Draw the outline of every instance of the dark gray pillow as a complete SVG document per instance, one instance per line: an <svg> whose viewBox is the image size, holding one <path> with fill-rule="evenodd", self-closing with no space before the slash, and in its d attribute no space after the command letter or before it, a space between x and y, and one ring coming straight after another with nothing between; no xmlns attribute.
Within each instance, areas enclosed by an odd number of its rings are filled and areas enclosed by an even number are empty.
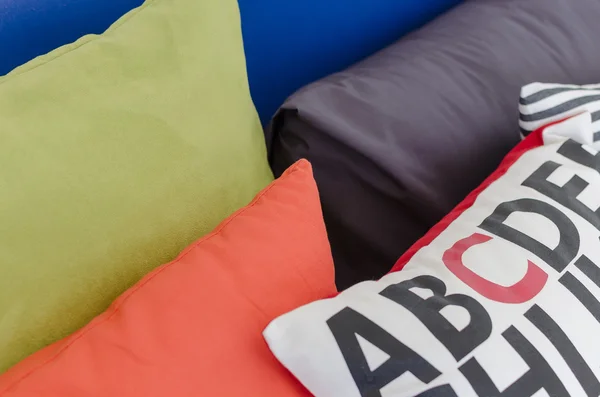
<svg viewBox="0 0 600 397"><path fill-rule="evenodd" d="M493 171L507 152L519 141L518 106L520 86L535 81L580 84L597 83L600 79L600 2L596 0L475 0L467 2L420 30L354 67L308 86L289 98L273 121L267 136L272 167L277 176L300 157L312 161L335 259L338 287L344 288L360 280L379 277L389 270L401 254Z"/></svg>

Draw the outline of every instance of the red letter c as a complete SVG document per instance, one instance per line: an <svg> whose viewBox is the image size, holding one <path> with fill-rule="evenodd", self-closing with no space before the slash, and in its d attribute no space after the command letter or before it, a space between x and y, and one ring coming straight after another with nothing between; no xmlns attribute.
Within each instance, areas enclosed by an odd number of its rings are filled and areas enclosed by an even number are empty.
<svg viewBox="0 0 600 397"><path fill-rule="evenodd" d="M507 287L494 283L480 276L465 266L461 258L467 250L475 245L482 244L493 238L476 232L472 235L457 242L449 249L444 254L442 259L447 268L458 278L477 292L488 299L499 302L517 304L526 302L532 299L541 292L549 276L540 268L532 262L528 260L528 267L525 276L518 282L511 286Z"/></svg>

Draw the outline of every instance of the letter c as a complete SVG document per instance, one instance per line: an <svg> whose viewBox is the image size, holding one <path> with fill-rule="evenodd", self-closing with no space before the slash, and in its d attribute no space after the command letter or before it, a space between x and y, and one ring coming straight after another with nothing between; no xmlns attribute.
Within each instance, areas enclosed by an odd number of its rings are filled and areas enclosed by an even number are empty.
<svg viewBox="0 0 600 397"><path fill-rule="evenodd" d="M470 236L457 242L449 249L444 254L442 259L447 268L458 278L478 293L487 298L497 302L513 304L518 304L526 302L532 299L539 294L547 282L548 276L542 269L532 262L528 260L528 267L525 276L519 281L513 285L508 287L497 284L482 277L465 266L462 259L465 252L470 248L476 245L483 244L493 238L476 232Z"/></svg>

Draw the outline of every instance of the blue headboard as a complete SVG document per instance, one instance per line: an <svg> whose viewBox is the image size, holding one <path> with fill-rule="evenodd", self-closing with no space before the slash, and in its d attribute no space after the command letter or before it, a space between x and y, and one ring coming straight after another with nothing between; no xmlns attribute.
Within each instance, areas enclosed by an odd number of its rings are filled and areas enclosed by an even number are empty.
<svg viewBox="0 0 600 397"><path fill-rule="evenodd" d="M239 0L251 91L263 123L269 119L286 97L305 84L343 68L382 48L460 2L460 0ZM89 33L100 33L127 11L141 4L143 0L0 0L0 75L29 60Z"/></svg>

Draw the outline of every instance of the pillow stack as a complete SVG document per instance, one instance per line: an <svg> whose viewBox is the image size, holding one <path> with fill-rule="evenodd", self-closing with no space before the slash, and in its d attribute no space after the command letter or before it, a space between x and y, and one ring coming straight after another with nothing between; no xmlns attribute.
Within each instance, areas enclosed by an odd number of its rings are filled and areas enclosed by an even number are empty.
<svg viewBox="0 0 600 397"><path fill-rule="evenodd" d="M419 30L360 63L302 89L287 100L273 121L270 132L270 160L276 176L300 158L307 158L313 165L323 204L323 210L336 264L336 281L342 289L364 280L379 278L390 270L397 258L489 175L520 139L515 102L523 85L536 81L567 82L574 84L588 84L600 81L600 55L596 38L600 36L600 8L597 0L483 0L465 2Z"/></svg>
<svg viewBox="0 0 600 397"><path fill-rule="evenodd" d="M150 0L124 17L101 36L89 36L35 60L0 80L0 117L2 121L0 153L0 225L0 397L57 396L259 396L306 397L309 393L271 355L260 333L273 318L304 304L336 294L332 259L310 163L301 160L274 182L267 161L263 133L249 94L236 0Z"/></svg>
<svg viewBox="0 0 600 397"><path fill-rule="evenodd" d="M363 282L330 299L312 303L280 317L267 326L264 334L274 354L316 397L372 397L454 396L469 397L509 396L598 396L600 392L600 345L596 342L600 329L600 183L600 144L587 145L593 134L591 114L587 112L532 133L506 157L495 173L403 256L390 273L377 282ZM581 136L583 141L571 139Z"/></svg>
<svg viewBox="0 0 600 397"><path fill-rule="evenodd" d="M523 75L494 73L498 58L524 69L535 61L520 55L522 42L562 38L563 30L535 19L542 1L470 2L444 20L353 69L310 87L290 100L272 126L271 161L279 178L273 181L260 124L249 93L236 0L148 0L100 36L89 36L22 66L0 80L0 316L0 397L190 396L365 397L453 396L600 396L600 246L600 87L533 83L521 89L520 126L525 137L487 180L405 253L381 280L362 282L339 294L319 194L325 199L338 258L353 260L342 280L350 284L366 270L381 271L387 259L445 210L469 185L465 155L475 153L481 161L470 183L494 163L494 158L472 144L480 140L483 148L509 148L518 129L507 128L506 100ZM576 0L542 12L549 21L562 12L571 16L572 25L589 20L587 0ZM490 59L488 40L522 20L540 28L519 31L515 39L500 38L500 52ZM472 20L482 35L456 46L453 31L461 31ZM484 102L488 91L477 84L488 74L507 86ZM496 142L462 132L488 126L505 134ZM594 60L598 52L573 51L566 63ZM428 109L420 95L435 87L442 90ZM334 97L340 113L321 110L319 100ZM459 86L472 92L455 98L444 94L446 88ZM299 158L304 152L315 159L319 191L309 162ZM549 67L549 76L566 75L559 61ZM414 103L393 101L396 87ZM365 218L374 235L357 228ZM592 73L583 73L573 82L588 82ZM470 61L478 65L474 73L462 70ZM570 38L589 37L584 27ZM348 202L336 207L332 193ZM439 38L439 47L431 46L429 35ZM395 61L409 57L399 70ZM427 80L437 75L443 85Z"/></svg>
<svg viewBox="0 0 600 397"><path fill-rule="evenodd" d="M275 360L261 336L261 332L270 320L303 304L335 294L333 264L320 209L318 194L309 163L302 160L260 193L250 204L227 219L210 234L189 247L173 261L154 270L115 301L109 309L75 334L40 351L14 367L0 379L0 397L29 397L41 393L48 397L75 396L79 397L108 396L132 397L195 396L253 396L308 397L309 393Z"/></svg>
<svg viewBox="0 0 600 397"><path fill-rule="evenodd" d="M26 64L0 80L0 191L0 372L35 351L81 328L148 272L175 257L188 244L215 228L222 220L247 203L273 179L265 157L264 136L249 94L236 0L151 0L122 18L103 35L87 37Z"/></svg>

